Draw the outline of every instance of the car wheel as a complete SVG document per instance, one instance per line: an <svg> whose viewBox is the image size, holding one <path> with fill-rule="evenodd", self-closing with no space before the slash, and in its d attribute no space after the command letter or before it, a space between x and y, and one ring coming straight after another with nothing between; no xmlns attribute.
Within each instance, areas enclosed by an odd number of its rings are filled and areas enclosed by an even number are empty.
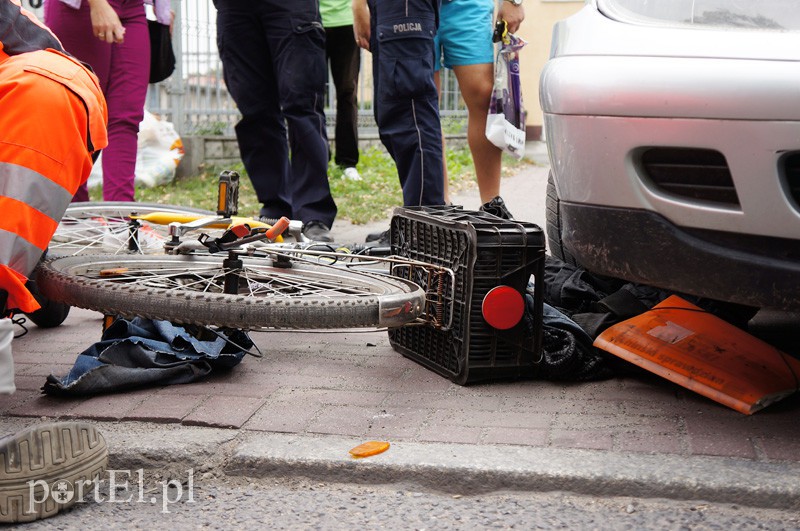
<svg viewBox="0 0 800 531"><path fill-rule="evenodd" d="M549 172L546 193L546 233L550 254L566 263L573 265L578 265L575 259L564 246L562 240L563 229L562 224L560 206L560 200L557 193L552 172Z"/></svg>

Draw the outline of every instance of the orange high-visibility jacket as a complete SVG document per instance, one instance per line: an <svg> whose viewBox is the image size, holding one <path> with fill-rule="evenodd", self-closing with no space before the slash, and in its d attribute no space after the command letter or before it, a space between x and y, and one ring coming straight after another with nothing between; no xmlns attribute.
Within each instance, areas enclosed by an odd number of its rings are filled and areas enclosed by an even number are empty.
<svg viewBox="0 0 800 531"><path fill-rule="evenodd" d="M47 246L76 190L88 178L92 164L92 153L107 146L107 107L96 77L82 64L66 54L57 38L32 15L21 8L18 0L0 0L0 288L8 292L7 307L29 312L40 307L24 285Z"/></svg>

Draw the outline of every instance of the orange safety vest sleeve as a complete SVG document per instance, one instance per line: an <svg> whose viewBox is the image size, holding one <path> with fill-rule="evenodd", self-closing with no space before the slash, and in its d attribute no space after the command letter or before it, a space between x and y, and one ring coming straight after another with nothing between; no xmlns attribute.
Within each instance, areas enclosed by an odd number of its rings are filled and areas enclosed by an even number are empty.
<svg viewBox="0 0 800 531"><path fill-rule="evenodd" d="M92 164L92 152L107 146L107 108L96 77L75 59L49 48L8 57L0 51L0 213L0 287L9 293L8 307L30 312L38 308L38 304L24 286L25 279L32 271L49 242L75 191L88 178Z"/></svg>

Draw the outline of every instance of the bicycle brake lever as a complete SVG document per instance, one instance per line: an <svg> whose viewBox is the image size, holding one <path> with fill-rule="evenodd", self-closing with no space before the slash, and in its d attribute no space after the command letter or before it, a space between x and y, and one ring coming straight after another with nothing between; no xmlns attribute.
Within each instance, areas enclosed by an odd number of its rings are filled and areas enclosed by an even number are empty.
<svg viewBox="0 0 800 531"><path fill-rule="evenodd" d="M202 245L209 249L209 253L215 253L226 250L232 247L232 243L251 234L251 228L246 224L237 224L232 226L223 233L220 237L212 239L206 234L202 233L198 239Z"/></svg>
<svg viewBox="0 0 800 531"><path fill-rule="evenodd" d="M201 233L198 238L198 242L204 246L208 251L210 253L216 253L221 251L222 249L219 247L217 239L211 239L209 235L205 233Z"/></svg>

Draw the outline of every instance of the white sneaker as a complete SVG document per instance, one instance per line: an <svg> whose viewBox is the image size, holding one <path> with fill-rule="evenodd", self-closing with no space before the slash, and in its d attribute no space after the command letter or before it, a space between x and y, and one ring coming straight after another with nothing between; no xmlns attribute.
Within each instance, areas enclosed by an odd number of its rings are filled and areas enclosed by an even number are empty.
<svg viewBox="0 0 800 531"><path fill-rule="evenodd" d="M343 172L343 177L346 179L356 181L361 181L362 179L359 173L355 167L346 167Z"/></svg>
<svg viewBox="0 0 800 531"><path fill-rule="evenodd" d="M102 434L91 424L80 422L58 422L35 425L13 434L0 438L0 524L28 522L52 516L83 500L83 494L91 494L104 477L108 462L108 447Z"/></svg>

